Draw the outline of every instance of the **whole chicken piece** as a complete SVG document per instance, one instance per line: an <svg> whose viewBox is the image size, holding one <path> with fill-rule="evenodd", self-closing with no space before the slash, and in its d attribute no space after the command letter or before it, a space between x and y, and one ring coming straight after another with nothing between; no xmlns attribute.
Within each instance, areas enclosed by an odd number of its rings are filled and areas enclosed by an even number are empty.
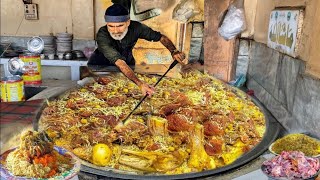
<svg viewBox="0 0 320 180"><path fill-rule="evenodd" d="M149 172L154 172L159 171L164 172L172 170L178 167L183 163L187 156L185 153L177 151L175 152L170 153L154 152L142 152L134 151L126 149L123 149L119 161L120 164L126 165L132 168Z"/></svg>
<svg viewBox="0 0 320 180"><path fill-rule="evenodd" d="M204 143L203 145L204 139L204 129L202 125L198 124L196 124L195 127L190 135L191 143L191 151L190 158L188 162L188 166L191 168L194 168L200 171L208 169L214 169L216 166L214 161L206 152L204 148Z"/></svg>

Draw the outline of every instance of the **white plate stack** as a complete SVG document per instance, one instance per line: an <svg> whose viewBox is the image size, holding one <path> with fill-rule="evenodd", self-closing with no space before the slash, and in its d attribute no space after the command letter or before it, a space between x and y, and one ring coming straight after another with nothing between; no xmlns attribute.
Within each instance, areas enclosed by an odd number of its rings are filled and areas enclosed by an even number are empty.
<svg viewBox="0 0 320 180"><path fill-rule="evenodd" d="M56 48L55 43L54 41L55 37L51 35L52 36L40 36L44 42L44 48L42 53L46 56L49 56L49 54L56 54Z"/></svg>
<svg viewBox="0 0 320 180"><path fill-rule="evenodd" d="M57 54L59 57L59 54L63 54L67 52L71 52L72 50L72 45L73 35L68 33L57 33L56 37L57 37L56 43L57 45Z"/></svg>

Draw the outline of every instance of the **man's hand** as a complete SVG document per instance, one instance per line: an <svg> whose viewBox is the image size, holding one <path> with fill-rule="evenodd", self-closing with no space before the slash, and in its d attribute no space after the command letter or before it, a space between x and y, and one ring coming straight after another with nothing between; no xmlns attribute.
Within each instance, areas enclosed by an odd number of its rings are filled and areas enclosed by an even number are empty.
<svg viewBox="0 0 320 180"><path fill-rule="evenodd" d="M160 40L160 41L170 52L174 60L177 60L180 64L184 65L188 63L185 61L185 57L186 57L184 53L177 50L176 48L170 39L164 35L163 34Z"/></svg>
<svg viewBox="0 0 320 180"><path fill-rule="evenodd" d="M184 53L177 50L176 49L173 53L172 51L172 55L173 59L178 61L179 63L183 65L187 64L185 61L185 54Z"/></svg>
<svg viewBox="0 0 320 180"><path fill-rule="evenodd" d="M137 78L134 73L132 69L128 66L124 60L118 59L115 63L116 65L124 75L134 82L140 89L142 92L142 93L144 97L147 93L150 98L151 96L154 92L155 91L153 86L147 84Z"/></svg>
<svg viewBox="0 0 320 180"><path fill-rule="evenodd" d="M142 93L144 97L147 93L149 98L150 97L151 97L155 90L155 88L153 86L149 85L146 83L142 83L140 86L140 88L142 92Z"/></svg>

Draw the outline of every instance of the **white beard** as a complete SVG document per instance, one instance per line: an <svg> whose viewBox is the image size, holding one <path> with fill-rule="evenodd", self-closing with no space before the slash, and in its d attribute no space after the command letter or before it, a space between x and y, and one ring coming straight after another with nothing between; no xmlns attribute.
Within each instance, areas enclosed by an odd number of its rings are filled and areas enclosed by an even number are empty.
<svg viewBox="0 0 320 180"><path fill-rule="evenodd" d="M121 34L112 34L110 31L109 33L113 39L118 40L122 40L126 35L128 31L128 28L126 28L126 30Z"/></svg>

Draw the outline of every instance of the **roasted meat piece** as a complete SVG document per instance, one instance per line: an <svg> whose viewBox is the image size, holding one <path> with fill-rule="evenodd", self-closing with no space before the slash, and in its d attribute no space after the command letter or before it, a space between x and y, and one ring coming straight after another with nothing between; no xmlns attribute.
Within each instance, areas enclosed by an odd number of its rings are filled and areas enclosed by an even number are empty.
<svg viewBox="0 0 320 180"><path fill-rule="evenodd" d="M222 127L218 122L214 121L206 121L206 123L205 121L203 125L204 127L204 134L207 136L222 136L224 133L223 125Z"/></svg>
<svg viewBox="0 0 320 180"><path fill-rule="evenodd" d="M213 138L209 140L208 140L205 145L205 150L207 154L211 156L215 155L220 154L222 153L223 141L222 139Z"/></svg>
<svg viewBox="0 0 320 180"><path fill-rule="evenodd" d="M140 139L141 136L147 133L148 133L148 127L144 124L140 122L136 121L130 121L128 120L124 125L124 126L117 129L116 128L117 134L117 136L120 141L125 144L130 144L134 142L138 139Z"/></svg>
<svg viewBox="0 0 320 180"><path fill-rule="evenodd" d="M168 129L171 131L188 131L192 129L193 128L193 124L188 121L186 116L178 114L172 114L166 117L166 118L168 121Z"/></svg>
<svg viewBox="0 0 320 180"><path fill-rule="evenodd" d="M119 106L123 104L125 101L126 103L127 97L128 96L123 95L122 96L112 97L111 97L107 99L106 100L107 104L112 107L115 106Z"/></svg>

